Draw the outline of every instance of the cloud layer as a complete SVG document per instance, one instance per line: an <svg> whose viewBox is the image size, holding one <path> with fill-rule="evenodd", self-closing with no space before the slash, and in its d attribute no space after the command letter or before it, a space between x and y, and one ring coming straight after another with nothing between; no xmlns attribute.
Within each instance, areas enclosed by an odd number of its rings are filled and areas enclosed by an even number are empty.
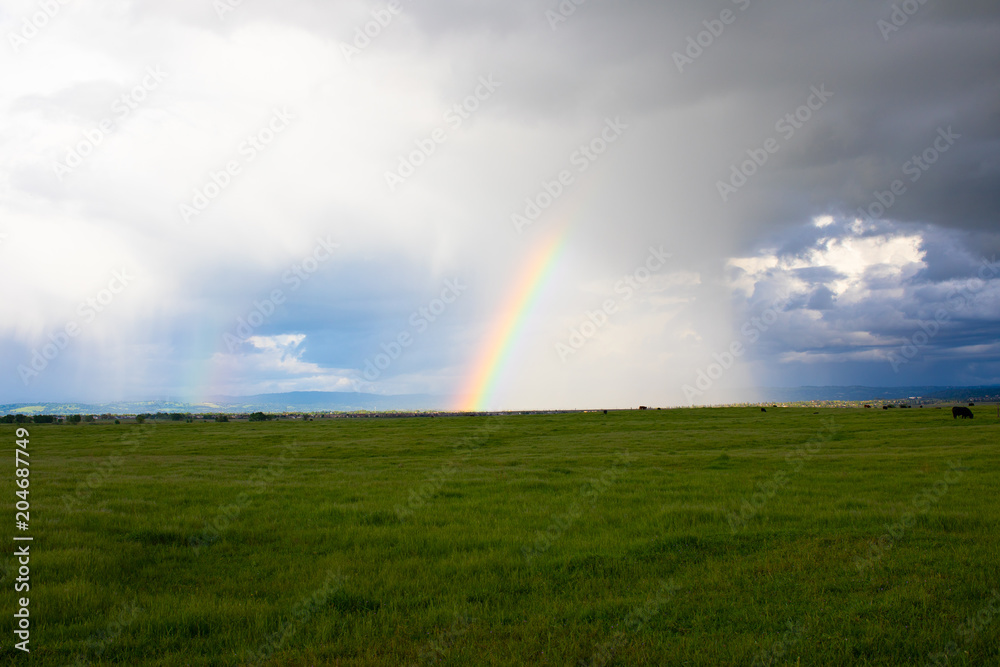
<svg viewBox="0 0 1000 667"><path fill-rule="evenodd" d="M312 389L455 394L464 386L538 249L559 236L563 246L495 377L494 407L588 407L688 403L685 391L737 342L747 349L696 398L704 403L753 397L748 387L803 384L941 384L998 382L996 275L978 276L998 251L1000 10L990 2L900 3L902 14L883 4L740 0L700 3L379 2L34 2L15 0L0 7L5 83L0 100L0 273L9 293L8 314L0 323L0 398L6 401L88 400ZM624 299L615 286L645 264L650 248L663 248L672 258ZM569 355L559 352L610 298L618 307ZM776 319L750 343L745 324L770 308ZM943 308L949 316L924 343L917 332ZM448 280L469 286L440 310Z"/></svg>

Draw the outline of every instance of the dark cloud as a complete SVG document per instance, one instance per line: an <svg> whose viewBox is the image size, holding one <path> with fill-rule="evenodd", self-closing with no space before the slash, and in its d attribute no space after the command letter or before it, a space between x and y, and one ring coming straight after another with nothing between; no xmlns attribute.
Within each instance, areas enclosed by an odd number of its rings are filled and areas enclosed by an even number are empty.
<svg viewBox="0 0 1000 667"><path fill-rule="evenodd" d="M992 383L1000 377L1000 309L1000 266L995 257L982 256L971 249L973 234L927 225L911 225L883 222L866 230L856 222L841 221L823 227L811 253L800 247L786 254L764 251L756 258L773 267L755 272L737 269L730 276L744 293L752 285L751 302L761 303L761 294L772 294L787 288L779 320L751 353L759 360L768 360L769 376L804 384L813 376L846 378L844 368L857 369L868 366L859 376L883 378L878 384L903 384L933 380L939 383ZM808 255L812 265L805 268L794 268ZM803 230L792 235L808 235Z"/></svg>
<svg viewBox="0 0 1000 667"><path fill-rule="evenodd" d="M269 340L295 334L295 372L343 379L402 329L446 277L461 276L472 285L469 295L382 379L405 378L406 387L458 385L488 338L533 252L558 229L567 228L564 257L538 298L542 300L505 391L532 404L557 394L565 405L614 396L610 387L625 385L666 398L750 318L777 302L781 318L751 349L749 375L766 384L884 384L917 377L930 384L997 379L995 276L958 307L955 296L1000 249L1000 7L994 2L926 2L903 22L890 3L738 0L663 2L400 1L401 10L387 19L388 2L177 1L68 9L24 49L0 103L2 218L27 230L73 225L83 240L65 241L48 232L37 234L57 250L30 263L49 282L16 304L31 307L30 324L9 324L0 334L28 355L64 315L40 295L61 291L82 298L74 277L84 265L142 264L158 313L123 311L125 344L105 342L104 350L140 350L148 369L170 368L170 377L183 377L220 346L223 334L321 232L344 242L344 254L260 329ZM552 350L642 259L650 245L675 253L668 271L690 277L637 297L568 363L562 365ZM177 205L212 178L275 105L288 103L299 116L295 126L189 227L178 226ZM52 163L107 113L107 107L150 63L162 63L172 77L65 182L52 178ZM442 115L490 74L503 86L440 145L400 191L388 192L383 175L442 123ZM629 128L521 235L510 220L616 117ZM940 308L950 315L914 357L892 368L890 360ZM259 369L279 363L277 342L247 362ZM343 52L368 27L359 53L348 61ZM68 371L44 379L50 389L73 374Z"/></svg>

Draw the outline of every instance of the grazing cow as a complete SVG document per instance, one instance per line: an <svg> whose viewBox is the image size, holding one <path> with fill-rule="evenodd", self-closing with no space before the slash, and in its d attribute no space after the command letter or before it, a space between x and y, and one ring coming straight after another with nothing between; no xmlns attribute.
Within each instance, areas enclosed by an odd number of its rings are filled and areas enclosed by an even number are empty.
<svg viewBox="0 0 1000 667"><path fill-rule="evenodd" d="M647 406L639 406L639 410L646 410L648 409Z"/></svg>
<svg viewBox="0 0 1000 667"><path fill-rule="evenodd" d="M975 405L975 404L971 402L967 405L970 407L974 407Z"/></svg>
<svg viewBox="0 0 1000 667"><path fill-rule="evenodd" d="M603 410L603 414L606 415L607 415L608 410L607 412L607 410Z"/></svg>
<svg viewBox="0 0 1000 667"><path fill-rule="evenodd" d="M762 407L760 408L761 412L765 412L767 411L766 408Z"/></svg>
<svg viewBox="0 0 1000 667"><path fill-rule="evenodd" d="M872 408L872 405L865 404L864 407L864 408L868 409Z"/></svg>
<svg viewBox="0 0 1000 667"><path fill-rule="evenodd" d="M961 416L963 419L968 418L974 418L974 413L966 407L952 407L953 420Z"/></svg>
<svg viewBox="0 0 1000 667"><path fill-rule="evenodd" d="M882 407L883 410L888 410L890 406L884 405Z"/></svg>

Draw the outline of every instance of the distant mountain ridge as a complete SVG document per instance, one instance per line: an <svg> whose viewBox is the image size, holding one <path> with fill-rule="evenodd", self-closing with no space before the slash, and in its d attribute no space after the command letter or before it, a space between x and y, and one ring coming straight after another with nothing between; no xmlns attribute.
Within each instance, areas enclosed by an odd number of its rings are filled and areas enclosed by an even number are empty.
<svg viewBox="0 0 1000 667"><path fill-rule="evenodd" d="M1000 386L976 386L958 387L936 386L880 387L850 386L836 386L816 387L808 386L789 388L760 388L756 391L761 401L788 402L813 401L868 401L885 400L896 401L920 398L925 400L942 401L993 401L1000 400Z"/></svg>
<svg viewBox="0 0 1000 667"><path fill-rule="evenodd" d="M246 413L260 411L272 413L297 412L411 411L449 411L451 401L447 397L421 394L397 395L383 395L355 392L318 392L307 391L245 396L218 396L192 403L170 399L97 403L60 403L52 402L0 404L0 415L14 413L59 415L82 414L201 413ZM908 401L916 397L927 401L982 402L1000 401L1000 385L961 387L927 386L897 387L832 386L820 387L762 388L752 390L761 402L856 401Z"/></svg>
<svg viewBox="0 0 1000 667"><path fill-rule="evenodd" d="M290 392L247 396L216 396L194 403L170 399L139 401L123 401L103 403L57 403L53 402L0 404L0 414L16 413L61 415L76 414L134 414L163 412L168 413L239 413L259 411L270 412L292 412L424 410L446 409L449 401L444 397L428 395L383 395L355 392Z"/></svg>

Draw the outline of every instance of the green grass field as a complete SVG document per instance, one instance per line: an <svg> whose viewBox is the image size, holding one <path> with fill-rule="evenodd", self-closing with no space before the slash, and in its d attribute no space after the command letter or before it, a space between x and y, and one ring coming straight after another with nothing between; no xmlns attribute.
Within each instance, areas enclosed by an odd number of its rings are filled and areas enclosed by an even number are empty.
<svg viewBox="0 0 1000 667"><path fill-rule="evenodd" d="M18 564L10 546L2 562L4 616L11 631L18 597L30 596L31 655L11 648L17 638L8 630L1 648L5 663L41 665L753 665L1000 665L1000 424L993 407L976 407L976 420L953 420L948 409L694 409L533 416L318 420L312 422L30 426L31 593L14 593ZM7 543L16 535L14 451L2 483L7 502ZM14 426L1 427L10 451L16 446Z"/></svg>

